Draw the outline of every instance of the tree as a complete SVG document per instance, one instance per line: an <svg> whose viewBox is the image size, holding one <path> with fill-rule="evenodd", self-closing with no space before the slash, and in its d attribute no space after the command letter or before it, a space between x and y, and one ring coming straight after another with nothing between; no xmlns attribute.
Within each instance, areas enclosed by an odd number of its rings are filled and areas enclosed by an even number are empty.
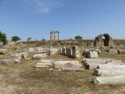
<svg viewBox="0 0 125 94"><path fill-rule="evenodd" d="M33 38L30 37L26 39L28 40L26 41L29 41Z"/></svg>
<svg viewBox="0 0 125 94"><path fill-rule="evenodd" d="M21 38L17 36L13 36L12 39L12 41L18 42L17 41L21 40Z"/></svg>
<svg viewBox="0 0 125 94"><path fill-rule="evenodd" d="M78 35L78 36L75 37L76 40L82 40L82 37Z"/></svg>
<svg viewBox="0 0 125 94"><path fill-rule="evenodd" d="M42 39L42 41L47 41L44 39Z"/></svg>
<svg viewBox="0 0 125 94"><path fill-rule="evenodd" d="M6 34L1 32L0 30L0 42L3 42L4 45L6 45L8 41L7 40Z"/></svg>

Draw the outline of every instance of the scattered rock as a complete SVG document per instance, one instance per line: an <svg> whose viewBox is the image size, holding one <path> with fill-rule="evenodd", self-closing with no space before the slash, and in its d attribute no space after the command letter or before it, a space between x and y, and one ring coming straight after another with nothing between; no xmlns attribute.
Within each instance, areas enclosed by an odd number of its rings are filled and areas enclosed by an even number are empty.
<svg viewBox="0 0 125 94"><path fill-rule="evenodd" d="M118 54L118 50L114 49L110 49L109 52L109 54Z"/></svg>
<svg viewBox="0 0 125 94"><path fill-rule="evenodd" d="M8 50L6 49L0 49L0 54L6 54Z"/></svg>
<svg viewBox="0 0 125 94"><path fill-rule="evenodd" d="M43 54L37 54L32 57L33 60L37 60L44 59L46 57L46 53L41 53Z"/></svg>
<svg viewBox="0 0 125 94"><path fill-rule="evenodd" d="M55 49L53 48L49 50L49 55L53 55L57 53L58 49Z"/></svg>
<svg viewBox="0 0 125 94"><path fill-rule="evenodd" d="M50 59L51 60L47 59L43 59L44 60L40 60L40 63L38 63L34 66L37 68L39 68L42 67L40 68L45 67L49 67L53 66L53 63L54 61Z"/></svg>
<svg viewBox="0 0 125 94"><path fill-rule="evenodd" d="M60 69L72 68L73 69L74 67L74 70L80 68L82 68L82 65L78 62L80 61L55 61L54 64L54 68L59 69Z"/></svg>

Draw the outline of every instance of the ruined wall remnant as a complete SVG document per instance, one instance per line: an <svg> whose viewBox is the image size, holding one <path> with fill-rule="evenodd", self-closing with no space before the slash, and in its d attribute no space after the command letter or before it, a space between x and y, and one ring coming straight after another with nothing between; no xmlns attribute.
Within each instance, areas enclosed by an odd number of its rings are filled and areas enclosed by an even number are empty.
<svg viewBox="0 0 125 94"><path fill-rule="evenodd" d="M112 37L108 34L105 33L105 34L98 35L95 39L94 44L96 46L110 46L114 44Z"/></svg>
<svg viewBox="0 0 125 94"><path fill-rule="evenodd" d="M82 54L80 50L77 46L74 46L70 47L65 47L61 48L61 54L64 55L68 56L69 57L76 58L80 58Z"/></svg>

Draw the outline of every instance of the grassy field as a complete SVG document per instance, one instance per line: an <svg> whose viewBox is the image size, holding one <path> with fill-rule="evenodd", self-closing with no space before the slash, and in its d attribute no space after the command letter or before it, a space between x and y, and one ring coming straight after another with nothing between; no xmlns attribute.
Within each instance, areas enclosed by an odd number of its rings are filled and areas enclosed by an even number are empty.
<svg viewBox="0 0 125 94"><path fill-rule="evenodd" d="M32 54L29 55L30 60L26 61L22 61L22 63L5 65L0 65L0 94L125 94L125 86L108 86L96 85L92 83L91 84L91 80L94 76L93 73L94 72L90 70L76 71L60 71L56 70L50 71L49 68L40 68L38 69L34 68L34 65L38 62L40 61L36 60L31 60ZM100 55L100 57L105 58L110 58L119 59L125 62L125 55L121 55L117 54L118 55L102 54L104 55ZM49 58L66 60L75 60L71 58L67 58L66 56L55 54L57 55L51 56L46 57ZM0 56L0 58L3 58L5 56ZM79 59L81 61L82 59L83 58Z"/></svg>

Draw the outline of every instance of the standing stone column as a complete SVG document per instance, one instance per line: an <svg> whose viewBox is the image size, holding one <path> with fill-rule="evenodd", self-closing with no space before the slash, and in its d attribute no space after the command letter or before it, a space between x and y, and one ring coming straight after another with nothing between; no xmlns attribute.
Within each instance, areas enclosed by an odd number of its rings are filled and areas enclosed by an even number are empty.
<svg viewBox="0 0 125 94"><path fill-rule="evenodd" d="M54 32L52 30L51 35L52 40L54 40Z"/></svg>
<svg viewBox="0 0 125 94"><path fill-rule="evenodd" d="M60 32L58 32L58 40L60 40Z"/></svg>
<svg viewBox="0 0 125 94"><path fill-rule="evenodd" d="M50 32L50 40L52 40L52 32Z"/></svg>
<svg viewBox="0 0 125 94"><path fill-rule="evenodd" d="M54 40L56 40L56 32L52 32L54 33Z"/></svg>

